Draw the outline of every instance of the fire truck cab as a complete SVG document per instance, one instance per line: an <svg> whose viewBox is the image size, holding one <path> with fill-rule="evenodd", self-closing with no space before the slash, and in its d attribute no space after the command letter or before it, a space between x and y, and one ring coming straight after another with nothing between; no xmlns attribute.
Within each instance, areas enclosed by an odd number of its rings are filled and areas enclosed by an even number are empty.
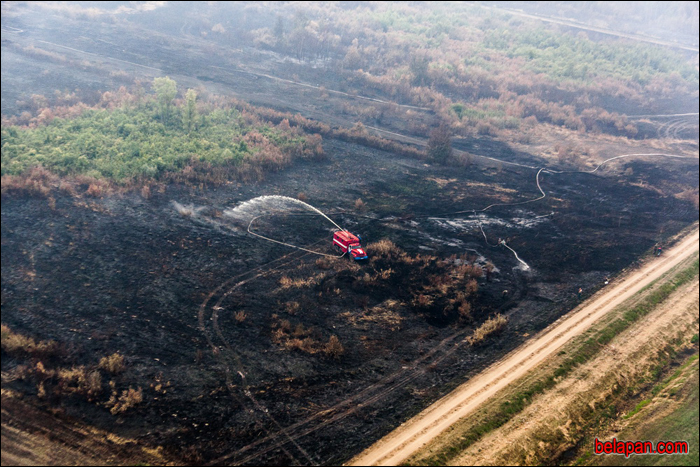
<svg viewBox="0 0 700 467"><path fill-rule="evenodd" d="M368 258L368 257L360 242L360 238L347 231L335 231L333 238L333 244L342 251L347 253L355 260L363 260Z"/></svg>

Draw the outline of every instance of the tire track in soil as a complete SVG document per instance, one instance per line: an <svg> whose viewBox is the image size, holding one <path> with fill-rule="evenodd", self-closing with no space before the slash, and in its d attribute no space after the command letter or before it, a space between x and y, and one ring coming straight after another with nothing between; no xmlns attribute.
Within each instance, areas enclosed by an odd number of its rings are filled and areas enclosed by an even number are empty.
<svg viewBox="0 0 700 467"><path fill-rule="evenodd" d="M695 132L698 125L694 122L698 117L698 113L685 113L683 114L672 114L650 115L628 115L627 117L631 119L647 119L670 118L672 119L662 123L654 122L658 125L656 129L658 138L677 139L682 139L681 133L686 131Z"/></svg>
<svg viewBox="0 0 700 467"><path fill-rule="evenodd" d="M467 342L466 337L450 348L446 348L454 339L468 332L464 330L447 337L427 353L419 358L408 368L409 372L402 370L385 377L345 400L285 428L280 426L269 414L266 408L255 399L247 385L244 392L258 410L267 414L279 430L232 453L222 456L211 462L211 464L219 464L238 456L265 443L273 444L239 461L239 463L245 463L255 459L275 449L283 449L290 458L296 461L292 455L283 446L291 442L312 462L311 456L300 447L296 440L351 415L365 407L381 401L388 395L425 374L428 369L440 363L451 355ZM293 258L273 268L269 268L236 283L220 296L215 304L211 306L212 312L211 318L213 330L236 361L237 367L236 371L246 384L240 361L218 326L218 311L222 309L221 302L239 287L253 280L267 275L310 254L306 253L293 257L297 252L292 252L273 261L276 262L289 257ZM214 296L237 279L270 265L272 262L230 279L212 291L201 305L199 314L200 326L212 348L213 352L219 359L223 358L220 348L214 344L211 334L204 324L204 315L208 304ZM232 379L231 367L224 362L220 362L225 366L227 378L227 387L237 401L241 402ZM308 424L327 416L332 416L316 426L302 430ZM439 352L446 349L445 353L429 363L424 363ZM337 411L357 401L364 401L337 413ZM313 247L325 240L321 240L308 247ZM376 389L380 392L372 394Z"/></svg>
<svg viewBox="0 0 700 467"><path fill-rule="evenodd" d="M698 124L690 120L696 120L698 115L697 112L693 114L662 115L654 116L645 116L650 118L659 117L674 117L671 119L659 124L657 128L657 137L663 139L683 139L681 133L688 131L689 132L695 132Z"/></svg>
<svg viewBox="0 0 700 467"><path fill-rule="evenodd" d="M99 429L92 425L82 423L67 416L48 412L40 406L36 406L3 391L2 400L2 465L104 465L108 458L110 465L167 465L168 460L157 453L148 452L138 438L115 438L113 433Z"/></svg>
<svg viewBox="0 0 700 467"><path fill-rule="evenodd" d="M676 139L682 139L681 134L690 128L690 124L684 120L680 120L676 122L669 128L670 132L671 138Z"/></svg>
<svg viewBox="0 0 700 467"><path fill-rule="evenodd" d="M424 375L428 370L437 365L450 356L463 344L467 342L466 337L450 348L445 349L454 339L467 331L460 331L444 339L427 353L415 361L408 367L408 371L402 370L389 375L329 408L324 409L286 428L289 437L295 440L308 435L335 422L342 420L355 413L359 410L379 402L396 390ZM217 464L248 451L267 442L273 442L281 435L276 433L250 444L229 455L222 456L211 463ZM270 446L256 452L241 460L241 463L252 461L276 448L276 446ZM331 416L317 425L309 428L302 429L307 425L323 417ZM425 362L440 351L446 349L445 353L429 363ZM356 404L344 410L340 410L352 404ZM300 430L290 434L290 430ZM377 394L371 394L377 389ZM359 399L363 402L356 403Z"/></svg>
<svg viewBox="0 0 700 467"><path fill-rule="evenodd" d="M250 390L250 386L247 381L240 358L225 338L218 323L218 311L222 309L221 302L231 294L235 290L241 286L255 279L269 275L294 261L297 261L312 253L308 252L275 267L262 272L250 278L236 284L219 298L215 306L212 307L212 325L218 337L224 344L229 354L233 356L236 361L237 371L241 378L245 388L243 392L252 402L257 409L266 415L267 418L285 435L284 429L269 412L269 410L257 401ZM288 437L288 442L292 442L294 445L312 465L318 465L305 450L293 439ZM230 366L226 365L226 384L230 391L235 391ZM284 448L284 444L278 443L278 447L284 451L294 462L298 462L291 453ZM319 244L322 240L314 244Z"/></svg>
<svg viewBox="0 0 700 467"><path fill-rule="evenodd" d="M285 428L280 426L269 414L266 408L255 399L247 385L244 392L258 410L266 414L279 430L234 452L215 459L211 464L218 464L227 461L266 443L271 445L254 453L239 461L239 463L249 462L276 449L282 449L292 460L297 461L283 446L290 442L313 463L311 456L295 441L331 424L344 419L361 409L379 402L395 391L405 386L450 357L467 342L466 329L454 333L443 340L424 355L414 361L407 369L393 373L329 408L324 409L304 419ZM223 335L218 324L218 311L222 309L221 302L239 287L253 280L267 275L314 252L304 248L305 253L294 257L296 252L292 252L255 269L229 279L211 292L200 307L199 314L200 328L205 335L215 355L221 361L222 355L220 348L214 344L211 334L206 328L204 316L208 303L221 291L237 279L260 270L261 272L236 283L220 296L215 304L211 306L212 313L211 318L213 330L229 352L236 360L237 372L246 384L245 376L242 371L242 366L235 352ZM220 362L225 365L227 387L237 401L242 402L236 391L236 387L233 383L231 367L226 362ZM289 257L293 258L273 268L262 270L271 264ZM321 419L318 425L303 429L309 424ZM450 342L462 336L460 341L449 347ZM307 247L317 246L324 239ZM436 355L434 361L427 361Z"/></svg>
<svg viewBox="0 0 700 467"><path fill-rule="evenodd" d="M299 255L299 251L293 251L272 261L229 279L210 292L199 308L198 316L199 326L212 350L215 357L224 367L226 375L226 386L232 396L243 407L247 406L238 393L236 387L233 383L232 373L230 364L225 361L220 347L214 343L211 332L205 325L205 316L208 304L215 296L235 281L251 274L253 275L236 283L220 296L215 305L211 307L212 314L210 318L214 332L226 348L230 355L235 358L238 369L234 369L241 377L245 386L244 393L251 401L256 409L263 413L274 425L283 430L277 421L270 415L269 411L258 402L249 390L240 360L235 352L223 335L218 324L218 314L221 302L235 290L246 283L269 274L281 268L310 254L309 252ZM293 440L290 440L306 458L309 463L316 465L307 452ZM284 446L279 446L294 463L302 465ZM270 268L273 263L287 259L289 260ZM308 247L320 244L323 240L319 240Z"/></svg>
<svg viewBox="0 0 700 467"><path fill-rule="evenodd" d="M435 366L450 356L463 344L467 342L466 337L434 361L419 368L418 365L429 359L465 331L459 331L448 337L414 362L409 368L411 372L396 380L399 375L406 372L402 370L390 375L330 408L322 410L311 416L288 427L284 428L270 415L268 410L254 398L246 379L239 357L223 335L218 323L218 313L222 308L220 304L238 288L255 279L269 275L294 261L297 261L311 254L321 254L309 249L324 241L324 239L302 248L294 246L298 251L291 252L272 261L229 279L210 292L199 308L198 316L199 326L215 356L225 368L227 388L237 402L246 407L233 384L231 366L224 361L220 346L215 345L211 331L205 325L205 314L210 301L218 294L235 281L258 271L259 273L235 283L222 294L211 308L211 320L213 331L229 353L235 360L236 371L241 377L245 386L244 393L252 402L256 409L264 413L280 430L230 454L221 457L211 462L215 464L228 460L269 441L272 445L240 461L242 464L276 449L282 449L292 461L298 463L297 459L283 446L291 442L314 466L315 463L309 454L295 441L330 424L350 416L362 408L380 401L393 392L426 373L427 369ZM330 415L337 410L352 403L361 398L363 402L336 414L331 418L316 426L299 433L289 433L289 429L298 429L322 417ZM267 267L272 264L288 258L292 258L274 267ZM257 234L253 234L267 240L280 243ZM380 390L377 394L369 395L376 389ZM340 259L343 255L332 257ZM299 251L306 252L298 256ZM396 381L385 388L383 386ZM283 436L288 439L279 440Z"/></svg>
<svg viewBox="0 0 700 467"><path fill-rule="evenodd" d="M233 453L227 454L211 461L209 465L218 465L266 443L276 443L275 445L266 447L240 460L241 464L252 461L280 447L278 439L283 435L287 437L287 441L281 440L282 444L299 439L315 432L331 424L342 420L362 409L380 402L396 390L400 389L419 378L451 356L468 342L467 330L461 330L454 333L443 340L424 355L417 359L408 367L384 377L377 382L369 386L340 402L328 408L321 410L310 416L283 429L284 432L273 433L240 449ZM305 426L324 417L331 417L320 421L318 425L303 429ZM442 355L437 355L433 361L427 361L440 351L444 351ZM463 338L449 347L450 343L459 337Z"/></svg>

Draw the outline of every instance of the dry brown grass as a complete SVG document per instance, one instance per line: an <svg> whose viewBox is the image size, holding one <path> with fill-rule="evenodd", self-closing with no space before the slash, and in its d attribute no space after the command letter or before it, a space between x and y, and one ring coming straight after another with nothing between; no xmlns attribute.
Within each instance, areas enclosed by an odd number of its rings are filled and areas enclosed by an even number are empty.
<svg viewBox="0 0 700 467"><path fill-rule="evenodd" d="M471 306L470 302L462 301L458 308L459 316L460 320L464 322L464 321L468 321L471 320Z"/></svg>
<svg viewBox="0 0 700 467"><path fill-rule="evenodd" d="M53 189L57 187L59 178L52 173L40 166L32 168L26 175L3 175L1 181L1 191L3 198L7 195L24 195L41 198L47 198Z"/></svg>
<svg viewBox="0 0 700 467"><path fill-rule="evenodd" d="M376 242L371 243L366 246L367 251L371 251L373 256L373 257L380 256L394 256L399 255L401 251L394 243L387 239L383 239Z"/></svg>
<svg viewBox="0 0 700 467"><path fill-rule="evenodd" d="M433 302L433 299L429 296L424 294L420 294L413 300L413 304L415 307L422 308L426 308L430 306Z"/></svg>
<svg viewBox="0 0 700 467"><path fill-rule="evenodd" d="M281 319L276 314L271 317L273 318L271 337L272 342L282 347L287 350L297 350L309 354L315 354L323 350L323 344L318 342L314 337L317 333L313 327L306 328L300 322L294 326L289 320Z"/></svg>
<svg viewBox="0 0 700 467"><path fill-rule="evenodd" d="M319 257L316 261L315 263L318 268L322 270L327 270L331 269L333 261L333 260L327 257Z"/></svg>
<svg viewBox="0 0 700 467"><path fill-rule="evenodd" d="M127 390L122 391L121 395L117 396L118 393L115 387L114 381L110 381L110 385L112 389L112 394L109 400L105 405L110 408L110 412L114 415L121 414L134 407L143 401L143 395L142 390L140 387L136 390L131 387Z"/></svg>
<svg viewBox="0 0 700 467"><path fill-rule="evenodd" d="M478 283L475 279L470 279L467 283L465 289L465 290L468 295L475 295L478 290Z"/></svg>
<svg viewBox="0 0 700 467"><path fill-rule="evenodd" d="M469 277L477 279L483 275L483 270L480 265L474 264L461 264L455 268L455 273L464 277Z"/></svg>
<svg viewBox="0 0 700 467"><path fill-rule="evenodd" d="M336 272L346 271L353 272L357 272L361 270L361 266L355 261L347 261L341 260L343 261L334 261L333 266L333 270Z"/></svg>
<svg viewBox="0 0 700 467"><path fill-rule="evenodd" d="M619 334L590 360L577 366L566 376L558 378L555 386L534 397L531 404L507 422L461 452L460 456L449 461L453 465L557 465L561 463L563 452L570 459L585 454L587 442L595 437L603 439L622 434L638 433L638 428L667 415L678 403L683 386L694 384L688 377L693 374L697 376L697 360L686 360L692 352L692 337L697 331L697 281L674 293L675 297L662 304L642 321ZM510 386L510 391L488 403L493 410L505 400L514 401L513 393L521 393L548 373L560 368L562 358L558 355L519 382ZM578 344L574 342L562 354L568 357L575 355ZM468 416L462 423L466 426L474 426L478 421ZM453 437L465 436L459 427L454 427ZM584 447L575 451L566 451L576 445ZM688 363L678 368L677 364L684 360ZM633 439L644 439L637 436L628 436ZM637 404L642 400L650 405Z"/></svg>
<svg viewBox="0 0 700 467"><path fill-rule="evenodd" d="M143 189L143 185L137 183L132 185L118 186L113 182L84 175L69 176L61 177L40 166L36 166L21 175L3 175L1 181L1 193L3 197L26 196L38 198L46 198L55 207L54 193L62 193L72 197L85 196L95 198L100 198L111 195L119 191L127 191L133 188ZM150 196L150 191L146 194Z"/></svg>
<svg viewBox="0 0 700 467"><path fill-rule="evenodd" d="M77 394L86 396L91 401L98 397L102 392L102 377L99 371L87 371L83 365L78 367L64 368L57 370L58 383L61 393L66 394Z"/></svg>
<svg viewBox="0 0 700 467"><path fill-rule="evenodd" d="M309 287L316 285L325 277L325 273L320 273L310 277L293 279L286 276L282 276L279 282L282 289L298 288Z"/></svg>
<svg viewBox="0 0 700 467"><path fill-rule="evenodd" d="M371 308L361 307L363 311L361 313L356 311L349 311L341 313L340 317L344 318L351 326L356 327L379 326L394 331L399 330L404 320L403 316L399 312L401 303L396 300L389 299L381 304Z"/></svg>
<svg viewBox="0 0 700 467"><path fill-rule="evenodd" d="M120 353L115 353L109 356L101 358L98 367L109 373L114 375L119 374L125 371L126 367L124 358Z"/></svg>
<svg viewBox="0 0 700 467"><path fill-rule="evenodd" d="M467 340L470 345L475 346L481 344L489 336L499 332L506 326L508 319L500 314L496 314L496 315L486 320L481 326L477 328Z"/></svg>
<svg viewBox="0 0 700 467"><path fill-rule="evenodd" d="M2 324L1 331L1 341L2 350L13 356L30 356L36 358L49 358L55 356L60 353L60 346L54 341L41 341L37 342L33 338L24 336L14 332L6 325Z"/></svg>
<svg viewBox="0 0 700 467"><path fill-rule="evenodd" d="M300 310L301 306L299 302L295 301L290 301L285 304L285 311L290 314L294 315Z"/></svg>

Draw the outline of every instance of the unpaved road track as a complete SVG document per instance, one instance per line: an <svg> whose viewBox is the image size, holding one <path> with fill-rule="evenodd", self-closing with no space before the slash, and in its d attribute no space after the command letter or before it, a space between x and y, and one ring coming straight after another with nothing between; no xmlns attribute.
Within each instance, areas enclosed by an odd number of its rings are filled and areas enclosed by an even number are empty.
<svg viewBox="0 0 700 467"><path fill-rule="evenodd" d="M652 311L614 338L597 356L578 367L545 394L533 400L531 404L503 426L489 433L463 451L459 457L449 461L451 465L467 466L502 465L516 462L522 452L537 453L539 440L563 426L567 426L570 414L579 412L581 401L598 404L607 396L611 386L617 381L633 381L640 376L641 371L657 364L655 357L683 332L683 343L688 341L697 330L699 285L697 281L692 281L675 291ZM599 439L607 439L617 434L618 439L623 438L617 433L623 428L635 426L639 421L639 416L635 416L636 421L619 419L607 427L611 431L595 433ZM561 462L561 458L549 458L545 457L528 458L528 465L550 465ZM679 402L659 394L651 404L661 403L669 407L676 407ZM579 428L567 427L569 437L580 436ZM649 412L641 418L656 418ZM622 439L647 439L638 437L628 437Z"/></svg>
<svg viewBox="0 0 700 467"><path fill-rule="evenodd" d="M695 230L661 257L654 259L619 282L614 284L547 328L537 337L520 349L516 350L442 399L433 404L420 414L407 422L352 460L349 465L397 465L460 419L477 408L501 389L514 382L554 353L563 345L586 330L596 321L693 254L698 251L699 233Z"/></svg>

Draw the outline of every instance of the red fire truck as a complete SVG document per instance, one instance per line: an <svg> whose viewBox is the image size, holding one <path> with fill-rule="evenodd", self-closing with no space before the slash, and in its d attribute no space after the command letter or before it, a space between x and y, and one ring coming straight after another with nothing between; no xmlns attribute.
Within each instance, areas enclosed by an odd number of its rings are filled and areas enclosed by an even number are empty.
<svg viewBox="0 0 700 467"><path fill-rule="evenodd" d="M363 260L368 258L368 257L360 242L360 238L347 231L341 231L343 230L334 232L333 240L333 244L342 251L348 253L354 260Z"/></svg>

